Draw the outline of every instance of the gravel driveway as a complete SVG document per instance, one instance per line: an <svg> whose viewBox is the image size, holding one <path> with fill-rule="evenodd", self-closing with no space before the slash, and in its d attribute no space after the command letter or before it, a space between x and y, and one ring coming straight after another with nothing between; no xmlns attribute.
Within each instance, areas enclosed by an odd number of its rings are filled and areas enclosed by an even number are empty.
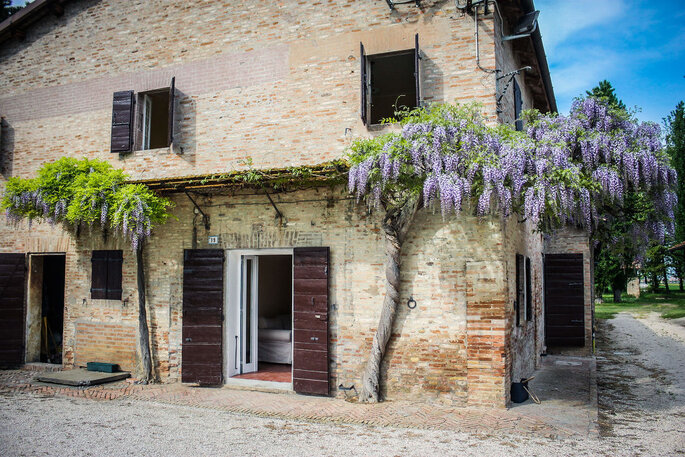
<svg viewBox="0 0 685 457"><path fill-rule="evenodd" d="M600 437L561 439L531 435L505 436L495 430L488 434L473 435L441 431L386 428L267 419L216 410L125 399L104 402L62 397L43 397L33 394L11 392L0 395L0 456L71 455L151 456L248 455L418 455L422 456L603 455L685 455L685 328L653 317L638 319L623 314L612 320L600 322L598 345L598 365L600 416Z"/></svg>

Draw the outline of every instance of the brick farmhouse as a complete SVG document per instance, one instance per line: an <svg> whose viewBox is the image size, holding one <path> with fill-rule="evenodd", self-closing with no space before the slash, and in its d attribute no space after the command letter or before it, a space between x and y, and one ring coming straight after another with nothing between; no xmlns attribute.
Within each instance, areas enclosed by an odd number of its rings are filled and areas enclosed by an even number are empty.
<svg viewBox="0 0 685 457"><path fill-rule="evenodd" d="M352 138L380 134L394 126L380 124L398 102L409 107L428 104L480 102L489 123L516 123L521 109L557 110L532 0L394 2L387 0L255 1L38 0L0 25L1 190L9 176L32 177L40 166L64 156L103 159L173 200L175 218L156 229L146 248L148 312L154 374L162 382L192 382L280 388L301 392L346 396L352 386L359 386L378 321L384 288L384 248L380 214L357 203L342 184L282 192L231 186L214 177L218 174L250 168L268 170L304 165L319 166L341 158ZM466 405L507 406L511 382L532 375L542 354L555 346L576 345L589 352L592 344L591 250L585 235L570 228L547 239L517 216L479 219L466 214L445 219L430 210L421 209L403 249L401 304L383 367L383 396ZM0 358L3 365L37 362L61 363L67 369L91 362L111 362L134 372L138 369L136 255L124 240L84 229L77 236L45 223L14 225L0 220Z"/></svg>

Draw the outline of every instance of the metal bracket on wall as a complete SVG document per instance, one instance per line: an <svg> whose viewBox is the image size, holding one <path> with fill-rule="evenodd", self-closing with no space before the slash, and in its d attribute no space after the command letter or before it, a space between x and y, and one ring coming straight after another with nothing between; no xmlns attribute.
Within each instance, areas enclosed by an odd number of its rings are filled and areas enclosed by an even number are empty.
<svg viewBox="0 0 685 457"><path fill-rule="evenodd" d="M283 219L283 215L280 211L275 204L275 203L270 195L266 190L265 193L269 201L278 215L276 216L282 220Z"/></svg>
<svg viewBox="0 0 685 457"><path fill-rule="evenodd" d="M516 75L520 74L521 72L526 71L532 70L532 67L526 66L507 73L497 77L496 80L498 82L503 79L508 77L509 78L506 84L503 89L499 94L496 99L497 113L501 113L501 103L503 98L506 94L510 86Z"/></svg>
<svg viewBox="0 0 685 457"><path fill-rule="evenodd" d="M209 216L205 213L202 210L196 202L190 195L187 191L184 191L185 194L193 204L198 213L201 214L203 219L203 223L206 230L210 230L210 225Z"/></svg>

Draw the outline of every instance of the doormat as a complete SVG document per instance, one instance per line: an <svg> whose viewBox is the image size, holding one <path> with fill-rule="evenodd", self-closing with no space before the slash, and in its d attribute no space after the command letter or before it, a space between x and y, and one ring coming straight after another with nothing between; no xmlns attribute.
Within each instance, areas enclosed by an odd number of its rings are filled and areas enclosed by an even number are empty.
<svg viewBox="0 0 685 457"><path fill-rule="evenodd" d="M36 380L44 382L71 386L84 387L91 386L111 382L119 381L130 377L130 372L120 372L112 373L88 371L84 369L73 369L64 371L44 374L36 377Z"/></svg>

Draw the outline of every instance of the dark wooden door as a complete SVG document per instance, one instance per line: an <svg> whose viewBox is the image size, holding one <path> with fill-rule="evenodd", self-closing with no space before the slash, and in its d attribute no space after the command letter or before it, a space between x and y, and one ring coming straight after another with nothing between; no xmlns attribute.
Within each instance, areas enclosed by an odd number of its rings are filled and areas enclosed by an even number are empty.
<svg viewBox="0 0 685 457"><path fill-rule="evenodd" d="M222 382L223 363L222 338L223 333L224 273L224 251L216 249L184 250L183 291L182 358L182 382L216 385Z"/></svg>
<svg viewBox="0 0 685 457"><path fill-rule="evenodd" d="M24 334L25 324L24 320L25 288L25 254L0 253L0 367L16 367L24 362Z"/></svg>
<svg viewBox="0 0 685 457"><path fill-rule="evenodd" d="M294 296L293 359L293 387L296 392L306 394L329 395L328 334L328 289L329 247L315 247L313 248L294 248L294 270L293 274L294 282L293 292Z"/></svg>
<svg viewBox="0 0 685 457"><path fill-rule="evenodd" d="M545 255L544 266L545 292L545 338L547 346L584 346L585 340L583 254L552 254Z"/></svg>

